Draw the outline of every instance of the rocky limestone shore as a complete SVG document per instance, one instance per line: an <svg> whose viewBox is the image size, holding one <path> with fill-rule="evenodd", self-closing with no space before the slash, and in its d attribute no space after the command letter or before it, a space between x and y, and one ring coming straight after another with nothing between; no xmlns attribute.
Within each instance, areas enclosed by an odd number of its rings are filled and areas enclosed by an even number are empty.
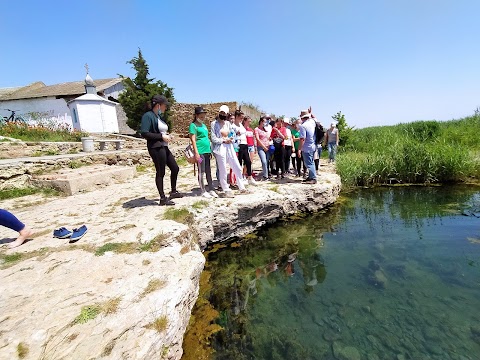
<svg viewBox="0 0 480 360"><path fill-rule="evenodd" d="M35 231L34 239L15 249L7 249L6 245L15 238L15 233L5 228L0 228L0 239L3 244L0 253L2 288L0 295L0 359L14 359L22 355L24 359L150 359L154 358L180 359L182 355L182 341L198 291L199 279L205 260L201 251L209 244L242 236L281 217L300 211L314 211L326 207L337 199L340 189L340 179L330 166L322 166L322 173L316 185L304 185L292 178L250 186L252 193L231 198L207 199L200 197L192 167L181 167L178 188L187 195L176 200L177 206L167 208L157 206L158 196L154 182L154 172L151 167L127 183L115 184L90 192L67 197L46 197L42 195L31 195L21 198L0 201L0 208L9 209ZM71 229L86 224L89 230L75 245L52 237L53 230L63 225Z"/></svg>

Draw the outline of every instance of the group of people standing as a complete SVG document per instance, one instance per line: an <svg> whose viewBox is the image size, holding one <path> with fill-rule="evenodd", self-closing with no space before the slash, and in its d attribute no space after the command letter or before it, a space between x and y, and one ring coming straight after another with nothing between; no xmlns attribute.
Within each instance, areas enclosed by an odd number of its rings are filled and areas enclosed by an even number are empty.
<svg viewBox="0 0 480 360"><path fill-rule="evenodd" d="M302 176L302 168L304 177L302 183L314 185L317 181L317 174L322 147L328 144L330 162L334 161L339 139L339 133L334 122L326 132L320 122L311 114L311 109L302 111L299 120L291 121L287 118L279 118L273 121L270 116L265 115L260 118L258 127L253 130L250 126L252 119L240 110L230 113L228 106L222 104L215 119L210 123L210 132L206 125L206 111L200 106L195 108L192 121L189 127L189 134L197 163L199 167L198 180L203 198L219 197L214 187L211 170L212 154L216 162L216 176L220 187L225 197L234 197L232 187L237 187L242 195L250 192L245 185L257 186L257 181L271 180L273 173L280 179L288 175ZM167 147L173 136L168 133L168 127L162 116L169 104L167 99L162 95L155 95L151 102L151 110L142 115L141 134L147 141L147 147L156 169L156 184L160 197L160 205L174 205L173 199L183 196L176 189L179 168L173 155ZM252 163L255 152L258 153L262 166L262 175L256 180L252 171ZM171 170L171 188L170 197L166 197L163 187L163 181L166 166ZM293 171L290 170L291 158L294 166ZM230 170L230 185L228 181L228 166Z"/></svg>

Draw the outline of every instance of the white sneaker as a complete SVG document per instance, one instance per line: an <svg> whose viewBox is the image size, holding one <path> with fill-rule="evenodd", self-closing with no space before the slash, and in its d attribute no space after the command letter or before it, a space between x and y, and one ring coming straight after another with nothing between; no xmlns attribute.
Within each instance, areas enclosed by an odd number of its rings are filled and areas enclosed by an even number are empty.
<svg viewBox="0 0 480 360"><path fill-rule="evenodd" d="M203 192L201 196L202 196L206 198L212 198L212 195L209 193L205 191L206 192Z"/></svg>
<svg viewBox="0 0 480 360"><path fill-rule="evenodd" d="M212 191L209 192L209 194L210 194L212 198L217 198L219 197L217 193L216 192L212 190Z"/></svg>
<svg viewBox="0 0 480 360"><path fill-rule="evenodd" d="M241 179L243 180L240 180L244 186L248 186L248 181L245 179Z"/></svg>
<svg viewBox="0 0 480 360"><path fill-rule="evenodd" d="M252 178L254 177L250 178L248 181L248 184L255 186L257 185L257 182Z"/></svg>

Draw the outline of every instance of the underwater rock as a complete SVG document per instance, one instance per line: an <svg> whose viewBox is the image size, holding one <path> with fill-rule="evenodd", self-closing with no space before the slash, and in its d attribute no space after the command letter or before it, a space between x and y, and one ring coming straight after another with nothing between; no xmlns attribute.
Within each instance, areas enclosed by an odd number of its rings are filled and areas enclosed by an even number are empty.
<svg viewBox="0 0 480 360"><path fill-rule="evenodd" d="M337 360L361 360L361 356L359 352L355 347L351 346L342 347L338 342L334 342L332 345L333 354Z"/></svg>
<svg viewBox="0 0 480 360"><path fill-rule="evenodd" d="M375 260L371 260L369 263L368 268L373 271L375 271L380 270L380 266L379 263Z"/></svg>
<svg viewBox="0 0 480 360"><path fill-rule="evenodd" d="M342 337L340 333L330 330L326 330L323 335L323 337L326 341L331 342L337 341L342 339Z"/></svg>
<svg viewBox="0 0 480 360"><path fill-rule="evenodd" d="M476 336L480 336L480 326L476 325L472 325L471 327L470 325L470 330L472 334Z"/></svg>
<svg viewBox="0 0 480 360"><path fill-rule="evenodd" d="M403 264L391 264L387 266L386 265L386 269L389 274L405 279L406 275L406 266Z"/></svg>
<svg viewBox="0 0 480 360"><path fill-rule="evenodd" d="M429 341L436 342L440 341L440 334L435 331L435 329L431 328L424 328L423 331L423 335L425 339Z"/></svg>
<svg viewBox="0 0 480 360"><path fill-rule="evenodd" d="M367 360L380 360L380 359L377 354L373 353L369 353L367 356Z"/></svg>
<svg viewBox="0 0 480 360"><path fill-rule="evenodd" d="M376 271L368 274L367 277L368 283L376 287L381 289L385 289L388 281L385 275L382 270L378 270Z"/></svg>
<svg viewBox="0 0 480 360"><path fill-rule="evenodd" d="M436 344L427 343L425 346L426 346L427 351L428 351L433 354L437 355L441 355L445 353L444 352L440 346Z"/></svg>

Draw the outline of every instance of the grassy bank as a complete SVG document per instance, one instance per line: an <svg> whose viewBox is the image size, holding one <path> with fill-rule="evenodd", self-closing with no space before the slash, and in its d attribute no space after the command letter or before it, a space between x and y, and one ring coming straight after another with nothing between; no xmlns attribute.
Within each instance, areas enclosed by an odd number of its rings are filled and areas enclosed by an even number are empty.
<svg viewBox="0 0 480 360"><path fill-rule="evenodd" d="M0 135L25 141L65 142L80 142L82 137L88 136L88 133L77 131L71 131L69 126L62 124L58 124L54 123L48 124L29 125L24 123L7 123L0 126Z"/></svg>
<svg viewBox="0 0 480 360"><path fill-rule="evenodd" d="M337 170L345 186L369 186L381 184L402 183L428 184L435 183L457 183L480 178L480 114L447 122L427 121L421 121L391 126L374 127L354 130L352 135L345 147L339 151L337 158Z"/></svg>

